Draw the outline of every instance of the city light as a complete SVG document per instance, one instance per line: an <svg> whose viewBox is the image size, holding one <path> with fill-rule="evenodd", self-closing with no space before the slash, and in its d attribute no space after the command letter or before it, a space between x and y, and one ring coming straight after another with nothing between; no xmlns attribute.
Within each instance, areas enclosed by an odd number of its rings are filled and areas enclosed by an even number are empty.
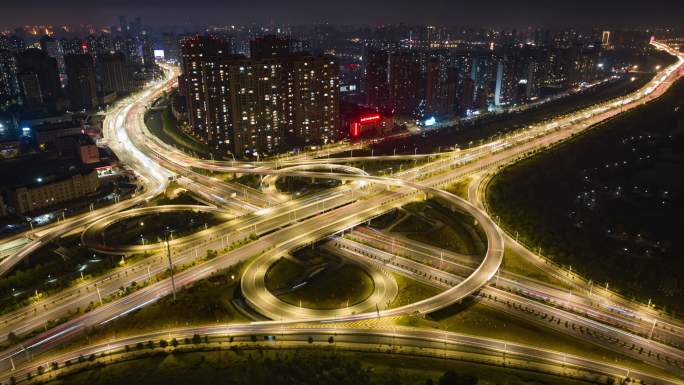
<svg viewBox="0 0 684 385"><path fill-rule="evenodd" d="M381 119L380 115L371 115L373 116L364 117L359 120L359 122L364 123L379 121Z"/></svg>

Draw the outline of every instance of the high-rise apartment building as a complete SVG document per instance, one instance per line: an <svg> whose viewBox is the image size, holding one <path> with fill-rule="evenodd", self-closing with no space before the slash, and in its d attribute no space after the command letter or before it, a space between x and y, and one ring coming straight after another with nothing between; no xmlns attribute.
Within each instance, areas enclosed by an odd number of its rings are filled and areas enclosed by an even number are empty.
<svg viewBox="0 0 684 385"><path fill-rule="evenodd" d="M227 151L237 157L256 156L276 153L288 146L324 143L336 140L339 122L339 84L337 63L334 59L324 56L317 57L306 54L293 54L281 46L269 44L264 47L259 46L263 41L252 44L258 57L250 58L230 54L230 45L222 38L201 36L184 40L182 47L182 67L181 88L186 97L189 121L194 135L215 149ZM275 53L271 52L271 47L275 47Z"/></svg>
<svg viewBox="0 0 684 385"><path fill-rule="evenodd" d="M448 116L456 112L459 81L459 74L457 66L457 57L444 50L430 50L426 51L406 50L398 50L391 52L371 49L366 52L366 80L365 89L367 106L379 110L387 111L404 116L421 117Z"/></svg>
<svg viewBox="0 0 684 385"><path fill-rule="evenodd" d="M61 92L61 86L59 78L58 67L56 59L49 56L48 53L39 49L32 48L21 52L18 56L17 61L18 71L21 82L20 86L23 91L23 97L30 100L34 107L42 107L43 103L49 107L54 105Z"/></svg>
<svg viewBox="0 0 684 385"><path fill-rule="evenodd" d="M452 115L456 112L457 100L458 74L456 70L450 63L447 56L443 55L434 55L428 58L425 67L425 94L423 108L423 116L429 117L440 116L440 117Z"/></svg>
<svg viewBox="0 0 684 385"><path fill-rule="evenodd" d="M260 36L250 41L250 58L255 59L261 59L288 56L291 52L290 45L290 41L287 37L275 35L267 35L263 36Z"/></svg>
<svg viewBox="0 0 684 385"><path fill-rule="evenodd" d="M143 63L144 67L148 70L152 70L155 66L155 60L153 46L152 42L148 34L144 30L142 33L142 55Z"/></svg>
<svg viewBox="0 0 684 385"><path fill-rule="evenodd" d="M230 91L226 86L228 74L225 68L219 68L219 62L231 55L230 48L225 40L208 36L198 36L186 39L182 42L181 67L182 73L179 79L179 87L181 94L185 95L189 122L194 136L215 149L222 148L230 148L233 144L225 142L231 140L232 128L228 110L230 106Z"/></svg>
<svg viewBox="0 0 684 385"><path fill-rule="evenodd" d="M60 76L60 80L65 74L65 69L62 48L58 40L46 35L46 36L41 37L39 41L41 49L47 53L51 57L57 60L58 69Z"/></svg>
<svg viewBox="0 0 684 385"><path fill-rule="evenodd" d="M18 77L23 101L25 108L32 111L38 110L45 106L45 100L43 96L40 80L37 74L32 72L26 72L24 73L20 73Z"/></svg>
<svg viewBox="0 0 684 385"><path fill-rule="evenodd" d="M69 54L81 54L86 52L88 48L87 42L83 41L81 38L75 37L71 39L63 38L59 40L60 46L62 47L62 51L64 55Z"/></svg>
<svg viewBox="0 0 684 385"><path fill-rule="evenodd" d="M113 44L110 34L103 34L97 35L89 35L86 40L87 49L86 53L90 54L95 62L98 62L101 56L111 53L113 49Z"/></svg>
<svg viewBox="0 0 684 385"><path fill-rule="evenodd" d="M19 81L17 75L17 64L15 55L11 52L6 50L0 50L0 104L10 100L15 99L20 95Z"/></svg>
<svg viewBox="0 0 684 385"><path fill-rule="evenodd" d="M71 54L65 56L65 60L69 89L69 94L72 110L93 109L98 103L97 97L95 69L93 59L89 54Z"/></svg>
<svg viewBox="0 0 684 385"><path fill-rule="evenodd" d="M130 91L130 80L128 68L125 55L120 52L101 56L100 62L102 89L105 93L110 92L125 93Z"/></svg>
<svg viewBox="0 0 684 385"><path fill-rule="evenodd" d="M399 51L390 55L389 64L389 105L395 114L406 115L413 115L417 113L423 92L423 87L420 55L415 51Z"/></svg>
<svg viewBox="0 0 684 385"><path fill-rule="evenodd" d="M179 36L173 33L164 33L163 36L162 43L164 51L165 59L170 60L179 60L180 56Z"/></svg>
<svg viewBox="0 0 684 385"><path fill-rule="evenodd" d="M285 74L280 92L283 100L283 116L287 134L287 139L290 145L301 145L327 143L336 141L339 133L339 70L336 60L328 56L314 56L304 54L300 55L291 55L282 60Z"/></svg>
<svg viewBox="0 0 684 385"><path fill-rule="evenodd" d="M365 83L366 103L369 107L377 109L384 109L388 106L389 98L389 55L387 51L368 49L366 56L366 79Z"/></svg>
<svg viewBox="0 0 684 385"><path fill-rule="evenodd" d="M9 36L0 34L0 50L7 50L12 52L17 53L26 49L26 45L24 41L21 37L14 35Z"/></svg>
<svg viewBox="0 0 684 385"><path fill-rule="evenodd" d="M232 57L222 59L218 72L225 71L225 76L218 86L227 90L229 104L220 103L216 105L208 104L208 113L213 109L220 109L219 113L227 114L228 120L223 133L228 150L236 156L258 156L276 153L284 146L284 122L282 108L281 84L283 75L283 65L276 60L272 59L266 59L255 61L245 58Z"/></svg>

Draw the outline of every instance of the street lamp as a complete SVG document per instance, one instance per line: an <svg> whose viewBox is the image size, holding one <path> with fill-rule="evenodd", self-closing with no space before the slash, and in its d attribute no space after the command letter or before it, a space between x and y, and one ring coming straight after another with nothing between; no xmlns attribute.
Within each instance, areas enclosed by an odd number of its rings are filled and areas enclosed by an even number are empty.
<svg viewBox="0 0 684 385"><path fill-rule="evenodd" d="M169 241L169 237L173 230L170 230L167 226L165 233L166 238L167 254L171 278L172 287L174 299L174 302L176 299L176 288L174 274L174 269L172 261Z"/></svg>

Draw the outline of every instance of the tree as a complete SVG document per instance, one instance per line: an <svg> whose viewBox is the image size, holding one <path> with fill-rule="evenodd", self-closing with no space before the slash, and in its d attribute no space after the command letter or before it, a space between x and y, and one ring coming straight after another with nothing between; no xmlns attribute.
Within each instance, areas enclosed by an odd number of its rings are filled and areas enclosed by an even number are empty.
<svg viewBox="0 0 684 385"><path fill-rule="evenodd" d="M446 371L438 381L438 385L476 385L478 381L476 377L469 375L459 374L455 372L451 371Z"/></svg>
<svg viewBox="0 0 684 385"><path fill-rule="evenodd" d="M175 338L174 337L171 341L171 344L174 348L178 346L179 344L178 340Z"/></svg>
<svg viewBox="0 0 684 385"><path fill-rule="evenodd" d="M311 337L308 337L308 343L311 344L313 343L313 337L309 336Z"/></svg>
<svg viewBox="0 0 684 385"><path fill-rule="evenodd" d="M333 336L330 336L328 339L328 343L332 344L333 342L334 344L334 340Z"/></svg>
<svg viewBox="0 0 684 385"><path fill-rule="evenodd" d="M195 344L200 344L201 342L201 338L198 334L194 334L192 339L192 343Z"/></svg>
<svg viewBox="0 0 684 385"><path fill-rule="evenodd" d="M159 346L162 348L166 348L168 346L168 342L164 339L161 339L159 342Z"/></svg>

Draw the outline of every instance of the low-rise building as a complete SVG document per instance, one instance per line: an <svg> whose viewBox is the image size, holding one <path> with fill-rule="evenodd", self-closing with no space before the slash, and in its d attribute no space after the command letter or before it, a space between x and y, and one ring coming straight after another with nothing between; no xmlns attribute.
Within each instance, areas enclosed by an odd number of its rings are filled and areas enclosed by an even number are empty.
<svg viewBox="0 0 684 385"><path fill-rule="evenodd" d="M73 135L61 137L57 140L57 150L62 158L77 158L82 164L91 164L100 162L99 150L96 144L90 136L83 134L76 134L78 135Z"/></svg>
<svg viewBox="0 0 684 385"><path fill-rule="evenodd" d="M382 113L374 109L347 103L342 103L340 110L341 127L340 138L358 139L362 137L374 137L383 136L389 134L393 131L395 123L394 118L391 113Z"/></svg>
<svg viewBox="0 0 684 385"><path fill-rule="evenodd" d="M87 169L84 168L71 173L38 177L29 183L14 186L8 190L9 204L14 207L17 215L23 215L61 203L77 199L96 192L99 188L100 184L96 170L91 168Z"/></svg>
<svg viewBox="0 0 684 385"><path fill-rule="evenodd" d="M70 122L63 122L65 123L46 124L34 127L30 127L34 134L36 144L42 149L48 149L55 146L58 139L62 137L81 134L83 129L81 125Z"/></svg>
<svg viewBox="0 0 684 385"><path fill-rule="evenodd" d="M15 158L19 155L20 149L20 140L13 138L7 138L9 139L0 138L0 159L8 159Z"/></svg>

